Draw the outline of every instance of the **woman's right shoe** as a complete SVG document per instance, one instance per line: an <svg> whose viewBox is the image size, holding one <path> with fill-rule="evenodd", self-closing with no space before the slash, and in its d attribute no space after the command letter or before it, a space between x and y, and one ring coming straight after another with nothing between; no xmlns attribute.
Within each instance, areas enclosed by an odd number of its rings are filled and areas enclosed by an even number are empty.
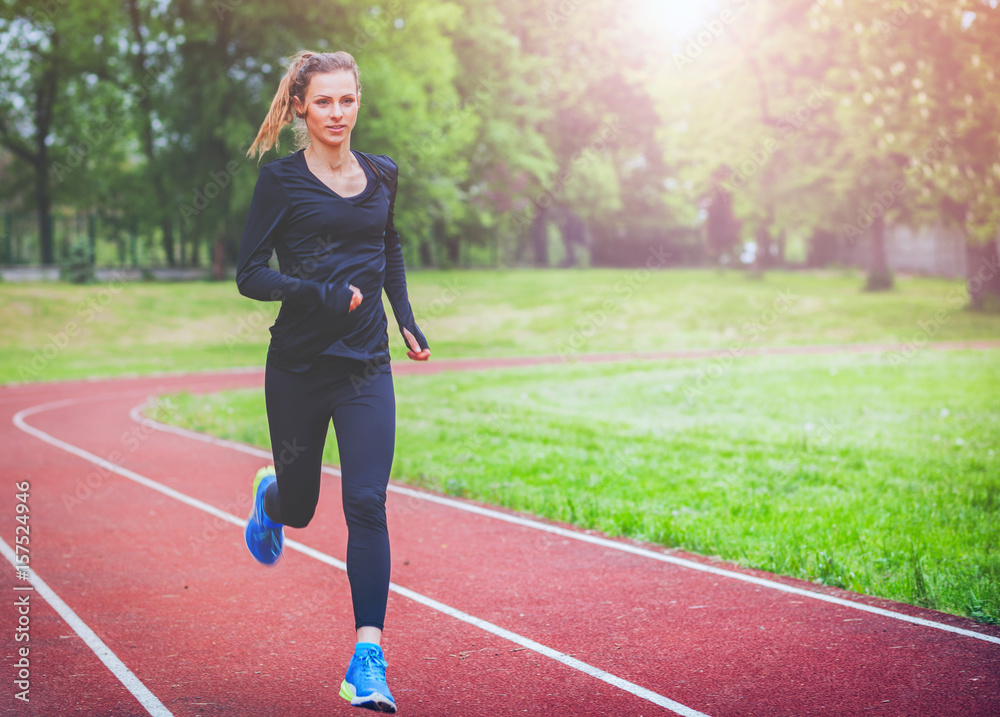
<svg viewBox="0 0 1000 717"><path fill-rule="evenodd" d="M396 713L396 705L386 682L386 673L387 664L380 646L372 643L358 643L341 686L340 696L349 701L352 705L379 712Z"/></svg>
<svg viewBox="0 0 1000 717"><path fill-rule="evenodd" d="M264 511L264 496L269 486L276 481L275 469L272 465L259 470L255 477L252 489L253 497L253 506L245 530L245 539L249 551L258 562L267 565L274 565L281 556L283 548L283 525L271 520Z"/></svg>

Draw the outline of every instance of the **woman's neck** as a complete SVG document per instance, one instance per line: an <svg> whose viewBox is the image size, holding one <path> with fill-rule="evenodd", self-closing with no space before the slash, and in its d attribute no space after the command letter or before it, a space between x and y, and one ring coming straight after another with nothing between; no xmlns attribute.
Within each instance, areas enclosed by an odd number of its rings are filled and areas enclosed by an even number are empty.
<svg viewBox="0 0 1000 717"><path fill-rule="evenodd" d="M353 155L351 155L349 137L339 144L331 146L313 142L306 148L305 153L307 159L319 166L327 168L330 172L337 174L351 169L353 165Z"/></svg>

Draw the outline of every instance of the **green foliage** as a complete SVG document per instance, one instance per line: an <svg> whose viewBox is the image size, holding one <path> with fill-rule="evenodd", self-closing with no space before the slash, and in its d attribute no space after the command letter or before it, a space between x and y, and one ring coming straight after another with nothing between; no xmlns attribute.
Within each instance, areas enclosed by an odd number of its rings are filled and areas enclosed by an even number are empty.
<svg viewBox="0 0 1000 717"><path fill-rule="evenodd" d="M973 0L946 2L769 0L698 6L640 0L595 0L585 3L479 0L391 2L373 5L342 0L228 0L162 3L145 0L48 5L19 0L1 8L0 143L11 156L0 175L0 197L25 207L42 206L46 190L57 205L141 217L136 233L160 242L168 262L201 254L221 236L232 263L258 170L244 155L268 108L289 56L298 49L351 51L361 65L364 97L353 140L357 147L394 156L402 168L397 217L410 264L460 266L485 260L505 266L527 261L530 226L546 206L586 221L592 257L604 262L635 253L615 246L655 245L673 234L705 239L705 220L714 204L726 204L725 252L732 254L743 240L804 242L818 236L831 247L812 256L835 254L868 234L874 217L917 225L953 224L975 243L994 239L1000 226L1000 137L996 67L1000 65L1000 8ZM290 131L265 162L290 150Z"/></svg>
<svg viewBox="0 0 1000 717"><path fill-rule="evenodd" d="M857 290L858 277L850 272L768 272L756 281L743 280L744 274L697 270L599 269L584 270L416 271L408 275L408 294L419 324L439 357L558 355L569 361L583 353L712 349L748 352L756 347L853 343L898 343L911 347L929 339L920 323L933 332L932 341L991 340L1000 335L1000 324L995 314L966 311L966 286L960 281L897 277L894 291L875 295ZM33 376L40 380L170 370L196 370L261 365L270 337L268 330L279 308L277 302L254 302L240 296L231 282L195 282L159 285L135 281L115 281L80 287L63 284L6 284L0 292L4 350L0 355L0 381L19 380L19 368L32 363L68 322L86 318L71 350L51 359ZM386 299L390 345L395 360L406 360Z"/></svg>
<svg viewBox="0 0 1000 717"><path fill-rule="evenodd" d="M1000 426L992 398L1000 388L996 359L984 352L925 353L896 368L877 356L746 358L727 367L692 401L681 388L706 367L704 362L586 364L398 377L399 428L393 478L445 493L484 501L597 530L722 557L752 567L996 623L1000 622L1000 521L996 520L1000 504ZM269 446L261 391L253 390L205 396L179 395L160 418L182 426L263 447ZM337 461L335 441L329 441L324 459Z"/></svg>
<svg viewBox="0 0 1000 717"><path fill-rule="evenodd" d="M85 239L74 241L70 248L67 258L60 264L60 279L76 284L85 284L91 282L94 278L94 259L89 242Z"/></svg>

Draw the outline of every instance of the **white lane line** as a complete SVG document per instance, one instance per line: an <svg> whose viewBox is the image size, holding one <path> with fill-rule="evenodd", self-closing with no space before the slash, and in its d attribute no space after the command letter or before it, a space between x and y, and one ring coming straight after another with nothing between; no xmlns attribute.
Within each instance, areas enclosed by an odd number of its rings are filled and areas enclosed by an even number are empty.
<svg viewBox="0 0 1000 717"><path fill-rule="evenodd" d="M504 639L527 648L611 685L621 690L658 705L684 717L709 717L703 713L584 662L487 621L476 617L409 589L390 582L390 590L406 598ZM286 545L293 545L298 550L324 563L346 571L346 566L343 562L307 546L286 539Z"/></svg>
<svg viewBox="0 0 1000 717"><path fill-rule="evenodd" d="M783 592L858 610L885 617L981 640L1000 645L1000 638L985 634L873 606L788 585L772 580L715 567L635 546L550 525L534 520L423 492L410 488L389 484L389 491L521 526L683 567ZM155 429L257 456L271 461L273 457L270 451L169 425L141 416L141 409L147 404L141 404L130 411L130 418ZM339 470L324 465L323 471L331 475L340 476Z"/></svg>
<svg viewBox="0 0 1000 717"><path fill-rule="evenodd" d="M655 704L683 717L710 717L705 714L657 693L487 621L468 614L394 583L390 583L390 591L502 638L532 650L635 696ZM27 408L15 414L13 421L17 427L42 441L119 475L242 528L247 522L211 505L109 461L29 425L24 419L35 414L78 403L84 403L88 399L65 399ZM346 573L346 563L292 539L285 539L285 545ZM141 419L146 422L152 419Z"/></svg>
<svg viewBox="0 0 1000 717"><path fill-rule="evenodd" d="M44 581L33 569L22 567L16 557L14 550L4 541L0 540L0 552L12 566L28 575L28 581L34 589L76 633L83 641L146 710L152 717L174 717L171 713L159 700L114 653Z"/></svg>

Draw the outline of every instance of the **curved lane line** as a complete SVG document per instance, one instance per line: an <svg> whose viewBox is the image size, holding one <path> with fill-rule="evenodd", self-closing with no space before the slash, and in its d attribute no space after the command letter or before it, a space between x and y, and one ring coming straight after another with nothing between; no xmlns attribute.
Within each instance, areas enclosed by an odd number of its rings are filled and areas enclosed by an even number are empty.
<svg viewBox="0 0 1000 717"><path fill-rule="evenodd" d="M1000 645L1000 638L985 634L817 592L746 574L660 553L647 549L547 524L534 520L427 493L390 483L389 491L439 504L460 510L580 541L731 579L738 580L767 588L871 613L877 615L973 638ZM269 460L273 459L271 451L161 423L141 415L141 409L147 404L141 404L131 410L130 417L137 422L154 429L235 450ZM323 472L335 476L342 475L336 468L323 466Z"/></svg>
<svg viewBox="0 0 1000 717"><path fill-rule="evenodd" d="M406 598L543 655L628 693L662 707L682 717L710 717L705 714L657 693L489 622L468 614L391 582L390 590ZM190 496L107 460L31 426L24 419L31 415L72 405L85 404L90 398L59 400L24 409L15 414L12 422L21 430L51 445L199 510L203 511L241 528L246 525L246 521ZM297 541L286 538L285 545L346 573L346 563ZM153 423L150 419L142 419L144 424Z"/></svg>

